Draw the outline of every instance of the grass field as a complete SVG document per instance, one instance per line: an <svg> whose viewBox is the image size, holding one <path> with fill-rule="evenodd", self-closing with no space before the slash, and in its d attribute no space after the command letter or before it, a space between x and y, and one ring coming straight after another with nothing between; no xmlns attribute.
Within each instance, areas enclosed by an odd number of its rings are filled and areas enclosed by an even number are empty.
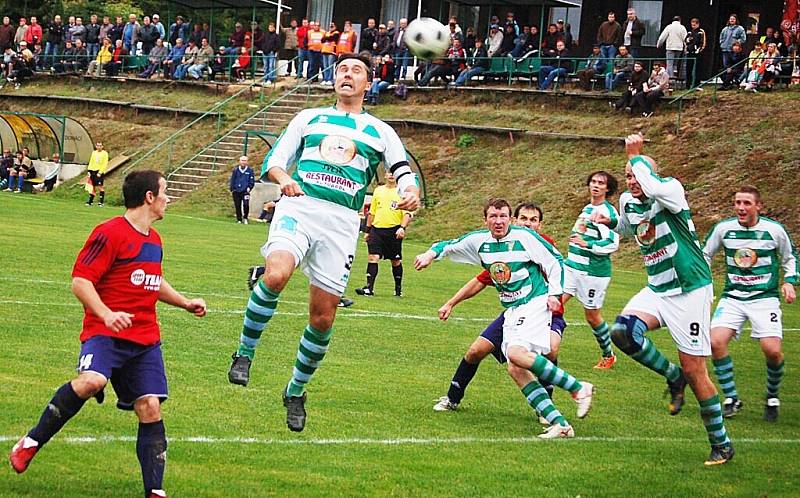
<svg viewBox="0 0 800 498"><path fill-rule="evenodd" d="M732 345L739 389L747 407L727 425L738 453L730 464L709 469L701 465L709 449L695 399L690 394L684 412L673 418L667 414L663 380L624 357L611 372L592 370L599 351L575 304L568 307L568 327L559 360L566 370L597 385L596 405L584 421L574 417L574 404L564 392L556 392L556 402L576 428L576 440L538 441L539 424L504 370L490 359L481 367L458 413L433 413L434 399L445 394L452 373L469 343L500 310L492 291L462 305L447 324L436 321L436 309L477 270L473 267L442 262L421 274L407 268L404 299L391 298L390 271L384 263L378 278L377 297L359 300L353 308L339 311L332 349L309 387L308 425L301 435L286 430L280 392L290 375L299 335L306 322L306 279L299 273L288 286L256 356L250 387L228 385L229 356L236 346L247 296L244 277L248 266L257 263L265 227L234 225L229 219L192 217L174 212L157 224L165 247L164 275L178 290L207 299L210 311L204 320L164 306L159 308L171 396L163 409L170 445L165 489L173 496L379 496L790 496L800 494L797 477L800 452L800 386L795 375L800 317L797 305L785 307L787 375L783 384L781 418L772 426L761 420L766 369L756 343L746 339ZM0 440L6 451L37 419L54 389L74 375L82 310L68 288L73 260L94 224L122 212L117 208L88 208L69 200L1 193L0 206L8 225L0 234L0 282L2 309L0 379ZM17 477L7 465L0 475L0 496L141 496L140 474L135 454L136 418L115 408L112 392L102 407L91 401L37 457L26 474ZM637 267L617 269L605 306L608 321L644 283L643 273ZM673 360L678 356L667 331L651 333L656 344ZM361 285L366 256L360 245L350 287ZM407 261L427 247L429 241L409 240L405 247Z"/></svg>

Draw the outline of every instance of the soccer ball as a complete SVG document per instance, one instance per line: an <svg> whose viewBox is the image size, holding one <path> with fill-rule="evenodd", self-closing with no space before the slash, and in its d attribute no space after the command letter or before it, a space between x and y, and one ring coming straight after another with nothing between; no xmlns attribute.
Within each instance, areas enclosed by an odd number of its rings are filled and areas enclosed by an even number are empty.
<svg viewBox="0 0 800 498"><path fill-rule="evenodd" d="M414 20L407 27L404 37L406 45L412 54L421 59L430 60L443 57L450 45L450 33L449 29L433 18L422 17Z"/></svg>

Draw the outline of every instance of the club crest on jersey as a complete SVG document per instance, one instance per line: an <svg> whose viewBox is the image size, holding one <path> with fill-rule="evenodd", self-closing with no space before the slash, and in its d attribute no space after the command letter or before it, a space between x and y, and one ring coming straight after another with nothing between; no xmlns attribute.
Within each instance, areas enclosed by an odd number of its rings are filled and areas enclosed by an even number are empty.
<svg viewBox="0 0 800 498"><path fill-rule="evenodd" d="M321 157L328 162L339 165L345 165L350 163L356 156L356 146L353 140L343 136L337 135L327 135L320 143L319 148Z"/></svg>
<svg viewBox="0 0 800 498"><path fill-rule="evenodd" d="M577 233L582 234L586 233L587 229L587 223L585 219L583 218L578 218L575 223L573 227L573 231Z"/></svg>
<svg viewBox="0 0 800 498"><path fill-rule="evenodd" d="M649 246L655 241L656 237L655 229L655 225L648 220L644 220L636 226L636 239L640 245L645 246Z"/></svg>
<svg viewBox="0 0 800 498"><path fill-rule="evenodd" d="M139 286L143 285L145 290L154 291L158 291L162 280L162 276L158 275L146 274L144 270L140 269L136 269L131 273L130 278L131 283L135 286Z"/></svg>
<svg viewBox="0 0 800 498"><path fill-rule="evenodd" d="M756 253L753 249L749 248L740 248L735 251L733 258L734 262L737 267L744 269L748 269L754 266L758 262L758 257Z"/></svg>
<svg viewBox="0 0 800 498"><path fill-rule="evenodd" d="M495 283L499 285L503 285L509 282L511 278L511 271L509 265L504 262L495 262L490 265L489 269L489 273L491 278Z"/></svg>

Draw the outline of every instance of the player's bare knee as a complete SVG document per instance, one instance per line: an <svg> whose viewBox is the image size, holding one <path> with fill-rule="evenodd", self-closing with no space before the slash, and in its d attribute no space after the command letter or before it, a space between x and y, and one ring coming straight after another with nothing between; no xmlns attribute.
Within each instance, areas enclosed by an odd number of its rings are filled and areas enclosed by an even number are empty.
<svg viewBox="0 0 800 498"><path fill-rule="evenodd" d="M509 361L507 369L510 376L518 384L524 384L530 374L528 370L520 367L510 362Z"/></svg>
<svg viewBox="0 0 800 498"><path fill-rule="evenodd" d="M487 355L491 353L494 348L492 344L480 338L472 343L464 357L468 364L479 364Z"/></svg>
<svg viewBox="0 0 800 498"><path fill-rule="evenodd" d="M603 322L602 316L600 310L596 309L584 309L585 317L588 324L593 328L597 327Z"/></svg>
<svg viewBox="0 0 800 498"><path fill-rule="evenodd" d="M154 396L146 396L136 400L134 404L134 410L141 422L148 423L156 422L161 420L160 401L158 397Z"/></svg>
<svg viewBox="0 0 800 498"><path fill-rule="evenodd" d="M714 358L719 358L727 356L727 352L728 348L729 338L727 334L716 332L713 329L710 336L712 352Z"/></svg>
<svg viewBox="0 0 800 498"><path fill-rule="evenodd" d="M72 388L79 397L83 399L87 399L99 392L104 388L107 383L107 379L101 375L90 372L84 372L71 382Z"/></svg>
<svg viewBox="0 0 800 498"><path fill-rule="evenodd" d="M368 263L378 263L380 260L380 255L374 254L369 254L368 257Z"/></svg>
<svg viewBox="0 0 800 498"><path fill-rule="evenodd" d="M391 266L396 267L401 266L402 264L402 260L398 259L394 260L391 260Z"/></svg>
<svg viewBox="0 0 800 498"><path fill-rule="evenodd" d="M770 365L778 365L783 362L784 356L781 350L777 349L778 350L764 350L764 354L767 361Z"/></svg>

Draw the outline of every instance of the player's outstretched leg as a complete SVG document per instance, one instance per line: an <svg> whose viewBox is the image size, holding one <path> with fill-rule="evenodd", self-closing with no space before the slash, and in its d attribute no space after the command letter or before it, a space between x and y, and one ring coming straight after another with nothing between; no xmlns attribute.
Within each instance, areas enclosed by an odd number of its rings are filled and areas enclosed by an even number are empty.
<svg viewBox="0 0 800 498"><path fill-rule="evenodd" d="M686 383L681 367L670 362L644 335L648 329L647 324L636 315L619 315L611 329L611 338L615 346L636 361L666 378L671 398L669 407L670 415L677 415L681 410L684 403L684 394Z"/></svg>
<svg viewBox="0 0 800 498"><path fill-rule="evenodd" d="M254 288L249 299L245 313L243 328L240 336L239 347L232 357L232 363L229 373L229 382L245 386L249 383L249 371L257 347L264 329L274 314L278 303L279 293L269 288L262 279Z"/></svg>
<svg viewBox="0 0 800 498"><path fill-rule="evenodd" d="M542 385L535 379L522 388L522 392L528 401L529 405L542 417L547 420L548 427L543 433L537 436L543 439L566 438L574 437L574 430L553 403L550 397Z"/></svg>
<svg viewBox="0 0 800 498"><path fill-rule="evenodd" d="M160 410L160 402L158 398L153 396L146 396L137 400L134 405L134 409L140 420L138 430L136 449L137 456L141 467L145 496L149 498L167 496L163 489L163 480L166 464L167 440L165 434L165 429Z"/></svg>
<svg viewBox="0 0 800 498"><path fill-rule="evenodd" d="M702 400L698 400L700 407L700 411L711 447L711 452L709 458L705 461L705 465L716 465L723 464L733 458L734 452L732 444L727 434L722 415L722 409L718 395L715 394L709 398Z"/></svg>
<svg viewBox="0 0 800 498"><path fill-rule="evenodd" d="M456 411L465 394L466 389L476 373L480 363L479 359L477 363L470 363L465 355L460 362L454 374L449 387L447 395L439 398L432 410L439 412L448 411Z"/></svg>
<svg viewBox="0 0 800 498"><path fill-rule="evenodd" d="M287 409L287 425L291 431L299 432L303 430L305 425L306 414L304 406L306 398L305 387L318 368L328 350L333 330L320 331L308 325L305 329L301 338L291 379L288 384L284 393L284 404Z"/></svg>
<svg viewBox="0 0 800 498"><path fill-rule="evenodd" d="M80 381L81 385L86 384L84 380L95 383L88 389L96 389L88 393L85 398L78 395L73 387L72 382L68 382L60 387L45 408L36 426L31 429L28 434L18 441L12 449L9 458L12 466L17 473L24 473L36 453L75 415L80 411L87 399L104 386L105 381L101 376L94 374L83 374L76 381Z"/></svg>

